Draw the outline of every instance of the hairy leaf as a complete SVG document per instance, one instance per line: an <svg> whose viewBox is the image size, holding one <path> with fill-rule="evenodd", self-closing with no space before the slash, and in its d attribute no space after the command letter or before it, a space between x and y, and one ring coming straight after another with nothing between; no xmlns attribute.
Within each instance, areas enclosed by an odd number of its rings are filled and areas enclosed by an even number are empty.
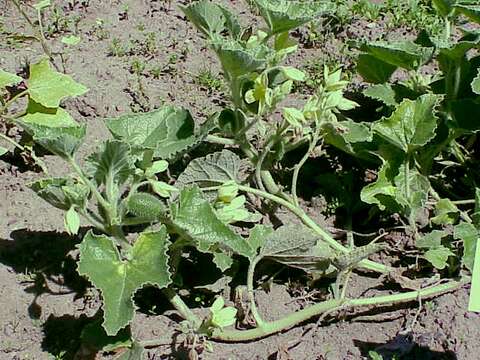
<svg viewBox="0 0 480 360"><path fill-rule="evenodd" d="M479 24L480 24L480 5L476 4L469 5L457 4L455 7L455 9L464 15L471 20Z"/></svg>
<svg viewBox="0 0 480 360"><path fill-rule="evenodd" d="M267 56L269 53L269 49L263 45L252 48L245 48L240 41L230 40L225 40L221 39L213 43L213 47L219 58L228 78L231 80L254 71L260 71L266 64Z"/></svg>
<svg viewBox="0 0 480 360"><path fill-rule="evenodd" d="M248 240L249 243L251 248L255 250L254 256L249 260L251 260L256 256L256 252L263 247L268 236L272 235L274 231L273 227L262 225L258 225L258 224L254 226L254 227L250 232Z"/></svg>
<svg viewBox="0 0 480 360"><path fill-rule="evenodd" d="M375 204L382 210L388 208L391 210L396 208L395 200L396 188L387 174L391 171L389 163L384 163L378 173L377 178L375 182L364 187L361 191L360 197L363 202L370 204Z"/></svg>
<svg viewBox="0 0 480 360"><path fill-rule="evenodd" d="M57 128L62 128L75 127L79 126L77 122L72 118L68 112L61 108L49 108L45 107L31 99L30 99L28 103L27 109L25 115L20 118L21 121L27 124L39 125L41 126Z"/></svg>
<svg viewBox="0 0 480 360"><path fill-rule="evenodd" d="M232 252L249 258L254 255L254 250L245 239L235 233L217 217L210 203L204 199L201 192L198 187L186 187L180 193L180 197L178 204L174 204L171 211L174 224L189 236L194 242L199 251L213 253L218 249Z"/></svg>
<svg viewBox="0 0 480 360"><path fill-rule="evenodd" d="M363 123L357 123L351 120L346 120L344 121L334 123L328 122L323 125L325 141L343 151L354 156L361 157L365 155L360 148L355 145L372 141L372 132L369 126Z"/></svg>
<svg viewBox="0 0 480 360"><path fill-rule="evenodd" d="M444 231L438 230L433 230L433 231L416 240L416 246L420 248L425 248L429 249L434 248L441 246L441 244L442 238L448 235L448 233Z"/></svg>
<svg viewBox="0 0 480 360"><path fill-rule="evenodd" d="M373 99L380 101L389 106L394 106L398 104L395 98L396 95L395 92L390 84L377 84L370 87L363 91L364 95Z"/></svg>
<svg viewBox="0 0 480 360"><path fill-rule="evenodd" d="M459 209L448 199L441 199L436 202L435 208L435 216L431 218L432 223L436 224L441 225L453 224L457 222L459 215Z"/></svg>
<svg viewBox="0 0 480 360"><path fill-rule="evenodd" d="M454 238L462 241L464 250L462 260L463 264L472 272L474 263L477 242L480 236L479 230L472 224L464 222L462 222L455 226L454 231Z"/></svg>
<svg viewBox="0 0 480 360"><path fill-rule="evenodd" d="M291 30L312 20L324 14L332 13L335 9L335 5L330 1L321 1L307 2L299 1L277 0L254 0L261 14L268 26L271 34L275 34L285 32Z"/></svg>
<svg viewBox="0 0 480 360"><path fill-rule="evenodd" d="M237 17L224 7L209 0L202 0L190 4L187 6L180 6L180 7L187 17L189 21L193 23L197 28L199 30L211 38L215 35L219 35L227 28L233 37L238 37L241 32L241 27Z"/></svg>
<svg viewBox="0 0 480 360"><path fill-rule="evenodd" d="M82 95L88 91L86 87L76 82L69 76L52 70L48 59L44 59L37 63L30 65L30 76L27 82L29 94L32 99L46 107L54 108L59 106L62 99L69 97L78 96Z"/></svg>
<svg viewBox="0 0 480 360"><path fill-rule="evenodd" d="M23 79L15 74L7 72L1 69L0 70L0 89L20 83Z"/></svg>
<svg viewBox="0 0 480 360"><path fill-rule="evenodd" d="M102 292L104 316L103 326L109 336L117 335L118 331L128 325L133 318L134 312L133 296L137 290L148 284L155 285L161 288L168 286L171 282L166 251L169 245L167 230L163 225L160 230L155 232L145 232L139 235L130 253L130 260L122 260L115 244L112 239L104 235L98 236L89 231L80 245L80 260L78 264L78 271L80 275L85 276Z"/></svg>
<svg viewBox="0 0 480 360"><path fill-rule="evenodd" d="M175 184L177 188L181 189L187 186L196 185L200 187L200 188L207 187L217 186L225 182L230 181L237 183L241 183L241 160L236 154L228 150L221 150L223 151L210 154L202 158L198 158L191 161L182 174L178 178ZM210 196L212 192L216 197L216 191L210 191Z"/></svg>
<svg viewBox="0 0 480 360"><path fill-rule="evenodd" d="M76 205L82 209L89 195L89 190L87 186L83 184L74 182L71 178L49 178L35 181L35 182L28 184L28 187L44 200L55 207L66 211L70 209L72 205Z"/></svg>
<svg viewBox="0 0 480 360"><path fill-rule="evenodd" d="M120 195L120 186L124 184L128 178L134 174L134 167L131 160L130 149L128 145L122 142L109 140L104 143L99 151L89 156L87 159L88 164L90 168L89 172L98 185L105 184L106 186L107 198L114 202Z"/></svg>
<svg viewBox="0 0 480 360"><path fill-rule="evenodd" d="M260 256L264 258L268 258L280 263L307 271L326 271L335 255L334 251L315 234L310 229L303 225L284 225L269 234L267 233L263 245L260 250Z"/></svg>
<svg viewBox="0 0 480 360"><path fill-rule="evenodd" d="M428 48L420 46L411 41L397 42L376 41L364 44L359 48L364 52L382 61L394 66L410 70L414 70L418 68L429 60L433 54L433 48Z"/></svg>
<svg viewBox="0 0 480 360"><path fill-rule="evenodd" d="M480 95L480 67L478 70L478 74L471 84L472 89L475 93Z"/></svg>
<svg viewBox="0 0 480 360"><path fill-rule="evenodd" d="M385 118L374 124L373 130L389 142L406 153L408 153L428 143L435 135L435 131L437 124L436 108L440 100L440 97L430 94L420 96L416 101L406 99L399 105L395 111L389 118Z"/></svg>
<svg viewBox="0 0 480 360"><path fill-rule="evenodd" d="M170 106L164 106L166 107L146 113L141 113L125 115L120 117L106 120L106 125L114 137L130 145L133 149L142 150L154 150L154 156L158 158L171 159L182 152L202 141L206 133L201 132L196 135L194 122L190 114L186 109Z"/></svg>
<svg viewBox="0 0 480 360"><path fill-rule="evenodd" d="M448 257L456 255L451 251L451 250L443 246L441 246L436 248L428 250L425 254L425 259L429 261L434 267L440 270L446 268L447 264Z"/></svg>

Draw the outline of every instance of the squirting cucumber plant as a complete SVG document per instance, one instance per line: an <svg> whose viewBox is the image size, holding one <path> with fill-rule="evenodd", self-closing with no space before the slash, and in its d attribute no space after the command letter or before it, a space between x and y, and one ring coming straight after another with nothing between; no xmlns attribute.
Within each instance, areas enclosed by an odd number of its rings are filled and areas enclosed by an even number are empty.
<svg viewBox="0 0 480 360"><path fill-rule="evenodd" d="M308 100L294 99L293 84L305 80L305 73L284 62L298 48L289 31L335 9L329 1L301 2L282 0L253 0L265 24L263 28L244 27L230 10L211 1L202 0L182 7L183 12L203 35L220 62L229 92L230 104L198 126L187 109L168 105L147 113L130 114L104 120L112 138L85 159L82 167L76 153L85 136L85 127L76 123L59 105L65 97L82 95L87 89L65 75L52 71L46 59L32 66L25 90L2 104L3 117L24 129L37 143L69 164L72 173L59 178L46 178L31 183L30 188L52 205L65 211L65 227L70 234L78 234L82 218L90 227L79 246L78 272L89 280L102 294L101 324L96 322L84 329L84 340L93 331L103 331L106 339L103 349L112 350L112 343L128 348L125 356L141 356L144 348L160 345L159 339L132 339L129 326L135 314L134 294L145 285L157 286L185 320L181 325L193 349L211 339L232 342L254 340L285 330L313 317L343 309L403 303L439 295L468 283L479 226L480 191L476 190L474 215L458 210L454 202L440 196L429 183L434 159L447 149L456 154L454 139L477 130L458 125L462 120L455 112L457 101L478 106L479 81L478 60L465 57L466 49L480 45L476 38L438 48L424 37L421 44L362 44L358 68L364 78L380 84L368 89L365 94L383 101L385 117L371 123L359 123L347 118L346 112L360 106L343 95L348 82L343 79L341 70L325 68L323 83ZM356 269L388 275L402 270L367 258L386 249L380 238L362 246L356 246L353 241L345 246L309 216L300 205L298 189L299 176L308 158L325 154L324 147L333 147L358 159L383 164L375 181L362 190L362 201L406 216L414 229L419 249L427 249L424 257L438 269L446 268L449 256L458 256L461 273L430 286L382 296L350 298L347 291L351 272ZM181 267L182 257L193 250L211 256L215 265L221 272L238 271L238 263L248 264L246 274L237 274L245 281L248 306L244 309L254 321L247 330L233 329L238 309L225 305L225 298L217 297L204 318L189 308L178 290L183 286ZM266 259L301 270L316 278L327 276L334 278L333 291L324 300L273 321L264 320L255 300L257 265ZM397 66L413 70L436 54L444 60L443 77L434 84L415 82L417 93L403 96L395 92L396 87L386 83ZM432 197L436 207L432 225L458 222L453 234L437 229L421 237L418 218ZM169 175L168 168L187 153L191 154L203 141L219 145L224 149L192 159L176 179ZM264 222L265 208L265 204L284 208L299 220L296 224L283 224L275 228ZM282 160L293 150L302 154L291 170L291 181L281 187L278 174L284 167ZM26 113L10 116L7 111L11 103L22 95L28 98ZM0 75L0 88L18 84L22 78L2 71ZM447 242L452 236L462 242L456 249ZM299 105L284 106L286 99ZM477 8L464 5L476 14ZM438 131L446 126L447 135ZM468 75L462 72L467 63Z"/></svg>

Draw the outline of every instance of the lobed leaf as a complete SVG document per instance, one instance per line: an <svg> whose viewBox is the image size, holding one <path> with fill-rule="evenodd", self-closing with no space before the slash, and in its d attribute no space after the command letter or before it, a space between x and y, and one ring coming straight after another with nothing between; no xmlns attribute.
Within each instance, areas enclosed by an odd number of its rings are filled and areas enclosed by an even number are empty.
<svg viewBox="0 0 480 360"><path fill-rule="evenodd" d="M104 320L103 326L109 336L115 335L133 319L134 309L133 296L137 290L148 284L155 285L161 288L168 286L171 282L167 256L166 252L170 243L166 229L163 225L158 231L141 233L137 239L131 251L129 260L123 260L113 240L105 235L98 236L89 231L80 245L80 260L78 264L78 271L80 275L85 276L101 291L103 299Z"/></svg>
<svg viewBox="0 0 480 360"><path fill-rule="evenodd" d="M472 91L480 95L480 67L478 70L478 73L475 79L471 82Z"/></svg>
<svg viewBox="0 0 480 360"><path fill-rule="evenodd" d="M373 130L387 141L403 151L403 152L408 153L428 143L435 135L435 131L437 124L436 108L441 98L439 96L431 94L427 94L421 96L414 101L407 99L403 100L394 112L389 118L385 118L374 124Z"/></svg>
<svg viewBox="0 0 480 360"><path fill-rule="evenodd" d="M222 151L210 154L202 158L198 158L191 161L182 174L178 178L175 184L176 187L180 189L193 185L197 185L201 188L217 186L225 182L232 181L236 183L241 183L241 160L236 154L228 150L222 150Z"/></svg>
<svg viewBox="0 0 480 360"><path fill-rule="evenodd" d="M73 119L67 111L61 108L47 108L31 99L29 100L26 112L20 119L23 123L44 126L44 127L61 128L75 127L79 126L77 122Z"/></svg>
<svg viewBox="0 0 480 360"><path fill-rule="evenodd" d="M0 89L4 88L8 86L12 86L17 84L24 80L23 79L15 74L7 72L1 69L0 70Z"/></svg>
<svg viewBox="0 0 480 360"><path fill-rule="evenodd" d="M396 42L380 41L375 41L373 42L363 44L360 48L363 52L375 57L375 58L391 65L409 70L413 70L417 69L422 65L429 61L433 54L434 48L423 47L411 41Z"/></svg>
<svg viewBox="0 0 480 360"><path fill-rule="evenodd" d="M306 2L302 1L274 0L253 0L269 28L271 34L283 33L296 28L324 14L332 13L335 9L335 5L330 1L310 1Z"/></svg>
<svg viewBox="0 0 480 360"><path fill-rule="evenodd" d="M30 65L30 76L27 83L29 94L32 99L46 107L54 108L59 106L62 99L69 97L78 96L82 95L88 91L86 87L76 82L69 76L52 70L48 59L44 59L37 63Z"/></svg>
<svg viewBox="0 0 480 360"><path fill-rule="evenodd" d="M454 227L454 238L463 241L463 254L462 261L466 268L473 271L477 242L480 236L479 230L472 224L464 222L462 222Z"/></svg>
<svg viewBox="0 0 480 360"><path fill-rule="evenodd" d="M185 14L189 21L193 23L200 31L211 38L212 38L216 35L220 35L224 30L228 29L230 33L233 37L238 37L241 32L241 27L237 17L228 10L222 6L214 3L209 0L202 0L190 4L187 6L180 6L181 9Z"/></svg>
<svg viewBox="0 0 480 360"><path fill-rule="evenodd" d="M379 59L369 54L360 54L357 60L356 67L357 72L362 76L365 81L376 84L381 84L387 82L395 71L397 67Z"/></svg>
<svg viewBox="0 0 480 360"><path fill-rule="evenodd" d="M388 106L393 106L397 105L396 94L394 90L390 84L386 83L387 84L378 84L371 86L363 91L364 95L371 98L382 102Z"/></svg>
<svg viewBox="0 0 480 360"><path fill-rule="evenodd" d="M202 141L204 137L210 129L210 123L207 124L204 132L195 133L195 127L194 122L190 114L186 109L169 106L146 113L141 113L125 115L118 118L106 119L106 126L115 138L130 145L133 150L154 150L154 154L155 158L171 159L180 153L188 149Z"/></svg>
<svg viewBox="0 0 480 360"><path fill-rule="evenodd" d="M83 208L89 195L89 190L87 186L81 183L78 183L69 178L49 178L43 179L28 184L28 187L44 200L55 207L66 211L70 209L73 205L77 205L78 207Z"/></svg>
<svg viewBox="0 0 480 360"><path fill-rule="evenodd" d="M227 254L231 252L250 258L255 254L254 250L245 239L235 233L217 217L212 207L208 201L204 199L200 190L198 187L186 187L180 193L180 197L178 203L173 205L171 211L173 223L192 239L198 250L202 252L213 253L220 251ZM222 272L226 268L221 268Z"/></svg>
<svg viewBox="0 0 480 360"><path fill-rule="evenodd" d="M134 175L134 168L130 151L130 147L126 144L118 141L109 140L102 144L101 148L98 152L91 155L87 158L88 171L97 184L98 185L105 184L106 186L107 197L112 200L114 199L118 199L120 195L120 186L124 184L130 176Z"/></svg>
<svg viewBox="0 0 480 360"><path fill-rule="evenodd" d="M335 256L335 252L316 235L310 229L303 225L284 225L272 232L268 231L264 232L266 236L260 249L260 256L263 258L268 258L277 262L309 272L323 271L327 270Z"/></svg>

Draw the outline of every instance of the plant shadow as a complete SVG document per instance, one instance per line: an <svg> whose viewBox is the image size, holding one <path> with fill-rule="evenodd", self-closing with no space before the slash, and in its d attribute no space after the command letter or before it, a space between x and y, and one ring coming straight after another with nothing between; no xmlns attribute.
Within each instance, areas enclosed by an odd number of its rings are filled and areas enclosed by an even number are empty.
<svg viewBox="0 0 480 360"><path fill-rule="evenodd" d="M434 351L425 346L418 344L413 338L412 334L408 333L404 334L398 334L396 337L385 343L366 342L354 339L353 341L355 345L361 352L362 356L370 359L369 352L373 351L380 355L383 360L391 360L395 359L408 360L422 359L423 360L457 360L457 357L455 353L449 350L445 351Z"/></svg>
<svg viewBox="0 0 480 360"><path fill-rule="evenodd" d="M77 273L75 259L70 255L81 237L73 237L65 233L53 232L39 232L22 229L11 232L10 236L12 240L0 239L0 263L12 268L16 273L24 275L21 282L25 287L25 292L34 294L35 298L29 308L29 313L32 318L39 319L41 312L41 308L35 301L41 294L62 295L75 292L76 298L83 297L89 283Z"/></svg>

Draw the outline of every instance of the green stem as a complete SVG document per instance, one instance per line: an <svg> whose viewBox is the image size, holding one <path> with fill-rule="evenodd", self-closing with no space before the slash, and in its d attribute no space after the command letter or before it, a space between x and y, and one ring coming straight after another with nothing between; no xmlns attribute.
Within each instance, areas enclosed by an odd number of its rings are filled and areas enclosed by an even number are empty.
<svg viewBox="0 0 480 360"><path fill-rule="evenodd" d="M318 125L311 142L310 143L307 151L302 158L299 163L296 164L294 168L292 180L291 190L294 204L298 207L299 205L297 194L297 183L299 174L301 169L309 157L316 145L319 139L320 133L320 128Z"/></svg>
<svg viewBox="0 0 480 360"><path fill-rule="evenodd" d="M347 308L354 308L366 306L380 306L388 304L398 304L413 301L419 298L426 298L436 296L455 290L466 283L465 279L458 281L451 281L447 283L415 291L391 295L357 299L344 299L330 300L316 304L286 316L278 320L264 323L262 327L248 330L230 330L216 329L213 333L212 338L221 341L230 342L249 341L265 337L269 335L283 331L322 313L334 311Z"/></svg>
<svg viewBox="0 0 480 360"><path fill-rule="evenodd" d="M165 288L161 290L176 310L180 313L180 315L192 325L196 329L200 327L202 322L191 310L174 290L170 288Z"/></svg>
<svg viewBox="0 0 480 360"><path fill-rule="evenodd" d="M19 149L19 150L23 152L26 151L25 147L24 147L12 139L5 135L1 133L0 134L0 138L1 138L8 142Z"/></svg>
<svg viewBox="0 0 480 360"><path fill-rule="evenodd" d="M317 224L300 208L288 201L275 195L259 190L247 186L239 185L239 190L251 193L258 196L271 200L285 207L298 217L302 222L318 234L334 249L343 253L348 253L350 250L339 243L326 231ZM387 273L392 270L390 267L368 260L363 260L358 264L363 268L381 273Z"/></svg>
<svg viewBox="0 0 480 360"><path fill-rule="evenodd" d="M208 135L205 140L205 141L216 144L225 145L229 145L233 146L237 144L235 140L233 139L225 138L215 135Z"/></svg>
<svg viewBox="0 0 480 360"><path fill-rule="evenodd" d="M254 273L256 265L260 261L262 257L258 257L250 262L247 275L247 288L250 305L250 309L258 327L262 327L264 323L262 318L257 309L254 294Z"/></svg>

